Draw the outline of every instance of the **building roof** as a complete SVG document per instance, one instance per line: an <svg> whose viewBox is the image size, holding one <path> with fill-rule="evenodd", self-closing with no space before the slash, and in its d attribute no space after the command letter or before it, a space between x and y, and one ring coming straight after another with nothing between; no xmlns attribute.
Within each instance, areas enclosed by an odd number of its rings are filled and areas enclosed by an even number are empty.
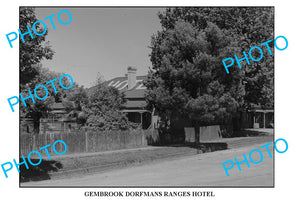
<svg viewBox="0 0 300 213"><path fill-rule="evenodd" d="M128 90L127 87L128 89L127 77L125 76L123 77L118 77L105 82L108 86L111 86L117 88L120 92L124 92L125 94L125 98L130 99L135 99L137 98L144 99L145 92L146 88L142 82L144 80L148 77L146 76L137 76L136 79L136 84L132 89Z"/></svg>
<svg viewBox="0 0 300 213"><path fill-rule="evenodd" d="M146 76L137 76L136 79L136 84L132 89L128 90L127 76L123 76L125 77L118 77L105 82L108 86L111 86L117 88L120 92L124 92L126 100L128 101L123 105L123 111L125 110L133 111L140 110L145 108L147 104L145 100L145 94L146 88L143 83L143 81L148 77Z"/></svg>
<svg viewBox="0 0 300 213"><path fill-rule="evenodd" d="M127 101L123 106L124 108L128 109L132 109L139 108L137 109L145 108L147 104L145 100L127 100Z"/></svg>

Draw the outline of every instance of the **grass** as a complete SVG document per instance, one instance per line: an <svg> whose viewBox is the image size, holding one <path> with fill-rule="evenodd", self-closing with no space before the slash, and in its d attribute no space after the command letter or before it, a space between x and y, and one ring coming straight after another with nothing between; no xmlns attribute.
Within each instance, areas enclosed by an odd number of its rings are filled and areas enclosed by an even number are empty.
<svg viewBox="0 0 300 213"><path fill-rule="evenodd" d="M91 153L66 156L59 158L54 158L55 162L47 161L43 159L43 163L41 167L37 166L29 170L23 169L20 174L21 178L21 182L34 181L49 179L55 179L75 176L84 175L91 173L102 172L108 170L133 166L154 162L159 162L164 160L175 159L180 157L196 155L197 153L197 149L189 146L186 145L151 147L145 149L123 150L111 152ZM273 136L262 136L258 137L227 138L216 141L210 141L207 143L202 143L201 147L204 146L206 151L212 151L225 148L224 143L228 149L249 146L255 144L267 143L273 141ZM219 144L219 148L216 150L216 144ZM212 144L214 148L209 148ZM59 167L55 166L52 165L59 165ZM52 168L48 170L47 168Z"/></svg>

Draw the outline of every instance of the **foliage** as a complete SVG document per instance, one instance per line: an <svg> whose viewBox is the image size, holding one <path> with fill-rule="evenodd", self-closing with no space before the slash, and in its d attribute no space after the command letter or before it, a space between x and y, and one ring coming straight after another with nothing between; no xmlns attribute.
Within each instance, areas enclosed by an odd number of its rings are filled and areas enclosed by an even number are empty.
<svg viewBox="0 0 300 213"><path fill-rule="evenodd" d="M48 32L48 28L47 31L44 35L40 36L36 36L32 31L34 38L35 39L31 39L29 34L24 36L25 42L24 44L20 37L19 47L20 53L19 59L20 61L20 85L21 87L26 84L30 82L37 74L38 76L38 71L34 65L38 64L42 59L52 59L54 52L48 42L45 42L45 38ZM28 32L27 25L32 29L32 25L37 21L34 8L30 7L20 7L19 17L20 23L19 27L22 33ZM36 32L41 33L45 30L41 26L37 24L36 27Z"/></svg>
<svg viewBox="0 0 300 213"><path fill-rule="evenodd" d="M150 47L152 51L150 56L153 68L149 73L148 78L145 83L147 87L147 93L146 97L149 105L155 107L162 118L173 120L177 117L189 117L196 129L201 125L207 125L215 123L226 123L230 120L239 107L245 106L251 102L263 104L272 102L272 88L273 58L266 53L259 63L255 62L240 69L236 64L230 68L230 75L225 72L222 62L225 58L232 57L236 54L241 56L242 51L247 51L253 46L257 46L273 37L273 8L185 8L169 8L159 16L163 29L153 36Z"/></svg>
<svg viewBox="0 0 300 213"><path fill-rule="evenodd" d="M82 97L82 101L87 101L87 96L83 88L78 86L78 85L75 81L73 85L70 89L66 90L60 87L59 83L59 79L62 74L60 73L51 72L49 69L45 68L38 64L39 65L34 65L34 69L37 70L37 75L28 83L22 87L21 92L24 98L29 96L28 88L30 90L35 100L34 104L31 99L27 99L26 102L27 107L25 107L23 103L20 103L20 116L33 119L34 125L34 132L39 133L40 118L48 118L52 109L51 108L52 104L62 102L66 109L67 113L78 109L77 116L81 110L80 106L74 107L73 101L77 104L78 97ZM35 97L34 92L35 87L39 85L45 85L48 91L48 96L44 100L40 100ZM42 87L37 90L37 95L42 98L46 96L46 92ZM69 86L71 82L68 78L62 78L62 85ZM54 79L58 79L52 83L54 83L57 92L56 94L51 84L45 84L49 81ZM22 102L22 100L19 101Z"/></svg>
<svg viewBox="0 0 300 213"><path fill-rule="evenodd" d="M146 85L148 87L147 98L150 103L153 104L158 111L164 113L171 113L170 116L175 115L189 116L198 125L215 122L217 118L220 119L220 115L225 118L237 107L237 103L242 101L243 86L241 84L240 76L242 72L236 72L231 75L225 73L221 73L222 64L218 62L224 57L238 48L226 48L231 42L225 35L216 25L209 23L204 30L199 30L195 28L190 24L179 20L175 25L173 29L166 30L163 34L163 38L158 41L160 45L155 44L157 38L153 38L153 48L158 48L159 54L162 55L161 59L158 63L157 72L151 72Z"/></svg>
<svg viewBox="0 0 300 213"><path fill-rule="evenodd" d="M34 91L35 87L41 84L45 84L46 82L51 80L55 78L57 74L50 72L46 69L41 66L42 65L40 65L34 66L34 69L37 70L37 75L28 83L21 88L21 92L24 98L28 96L29 96L29 94L28 90L30 89L31 92L35 101L35 103L30 99L25 100L27 106L25 107L21 99L19 104L20 108L20 117L32 118L34 123L34 132L38 134L39 130L40 118L46 117L49 115L50 107L55 101L55 97L51 94L55 92L53 91L52 93L52 89L48 89L49 93L47 98L43 100L39 100L35 98ZM45 97L46 93L47 92L43 89L37 89L37 95L40 97Z"/></svg>
<svg viewBox="0 0 300 213"><path fill-rule="evenodd" d="M179 21L184 21L189 23L197 29L201 30L206 28L209 22L213 23L218 26L219 29L226 33L226 36L230 39L236 41L240 51L226 55L223 59L234 56L234 54L242 58L242 51L248 52L251 47L256 46L261 47L260 44L269 40L274 40L274 7L221 7L207 8L209 7L193 8L184 7L182 8L169 8L163 13L159 14L162 26L164 30L174 29L175 24ZM236 67L229 68L233 72L239 72L243 71L245 73L241 76L242 81L245 86L245 92L243 108L248 108L252 104L257 104L263 107L269 106L274 107L274 55L270 56L266 47L262 47L264 56L259 62L251 62L251 65L247 65L243 62L242 70ZM160 59L159 48L153 47L151 57L154 70L159 67ZM259 58L259 52L254 51L253 58ZM271 51L274 52L274 46L272 41L269 45L271 47ZM223 67L218 72L225 72Z"/></svg>
<svg viewBox="0 0 300 213"><path fill-rule="evenodd" d="M89 101L87 105L83 109L87 115L86 128L90 130L124 130L138 127L137 125L132 123L128 121L126 114L120 111L122 106L126 101L123 93L119 93L119 91L115 88L106 86L100 78L96 85L90 89L89 94Z"/></svg>
<svg viewBox="0 0 300 213"><path fill-rule="evenodd" d="M86 91L83 86L79 86L75 81L74 84L67 92L65 96L66 100L67 100L74 103L75 108L73 108L79 111L82 111L82 107L88 103L88 96Z"/></svg>

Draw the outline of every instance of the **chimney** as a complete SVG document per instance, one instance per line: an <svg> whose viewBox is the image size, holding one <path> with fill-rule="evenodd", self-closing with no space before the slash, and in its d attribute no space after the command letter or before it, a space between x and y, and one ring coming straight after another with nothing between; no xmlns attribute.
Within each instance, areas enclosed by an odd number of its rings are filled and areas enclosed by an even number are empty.
<svg viewBox="0 0 300 213"><path fill-rule="evenodd" d="M127 69L128 86L128 90L132 89L136 84L136 73L137 69L135 67L129 66Z"/></svg>

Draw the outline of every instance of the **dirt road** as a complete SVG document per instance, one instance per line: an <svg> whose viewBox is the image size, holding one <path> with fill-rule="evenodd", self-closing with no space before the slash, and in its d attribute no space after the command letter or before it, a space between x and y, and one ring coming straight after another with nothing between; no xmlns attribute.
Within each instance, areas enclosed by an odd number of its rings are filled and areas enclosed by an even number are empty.
<svg viewBox="0 0 300 213"><path fill-rule="evenodd" d="M226 176L222 163L228 160L234 160L235 157L242 162L244 152L247 157L252 149L257 149L268 142L244 147L235 148L227 150L208 153L185 157L179 159L126 168L90 175L83 177L75 177L66 179L24 183L20 186L54 186L59 187L68 186L90 186L97 187L120 186L171 186L196 186L200 187L219 186L273 186L273 158L270 158L265 148L261 149L263 156L263 161L259 164L254 165L249 160L250 168L247 167L246 163L241 164L242 171L239 171L236 164L233 169L229 170L229 176ZM253 153L252 158L255 161L259 161L259 153Z"/></svg>

